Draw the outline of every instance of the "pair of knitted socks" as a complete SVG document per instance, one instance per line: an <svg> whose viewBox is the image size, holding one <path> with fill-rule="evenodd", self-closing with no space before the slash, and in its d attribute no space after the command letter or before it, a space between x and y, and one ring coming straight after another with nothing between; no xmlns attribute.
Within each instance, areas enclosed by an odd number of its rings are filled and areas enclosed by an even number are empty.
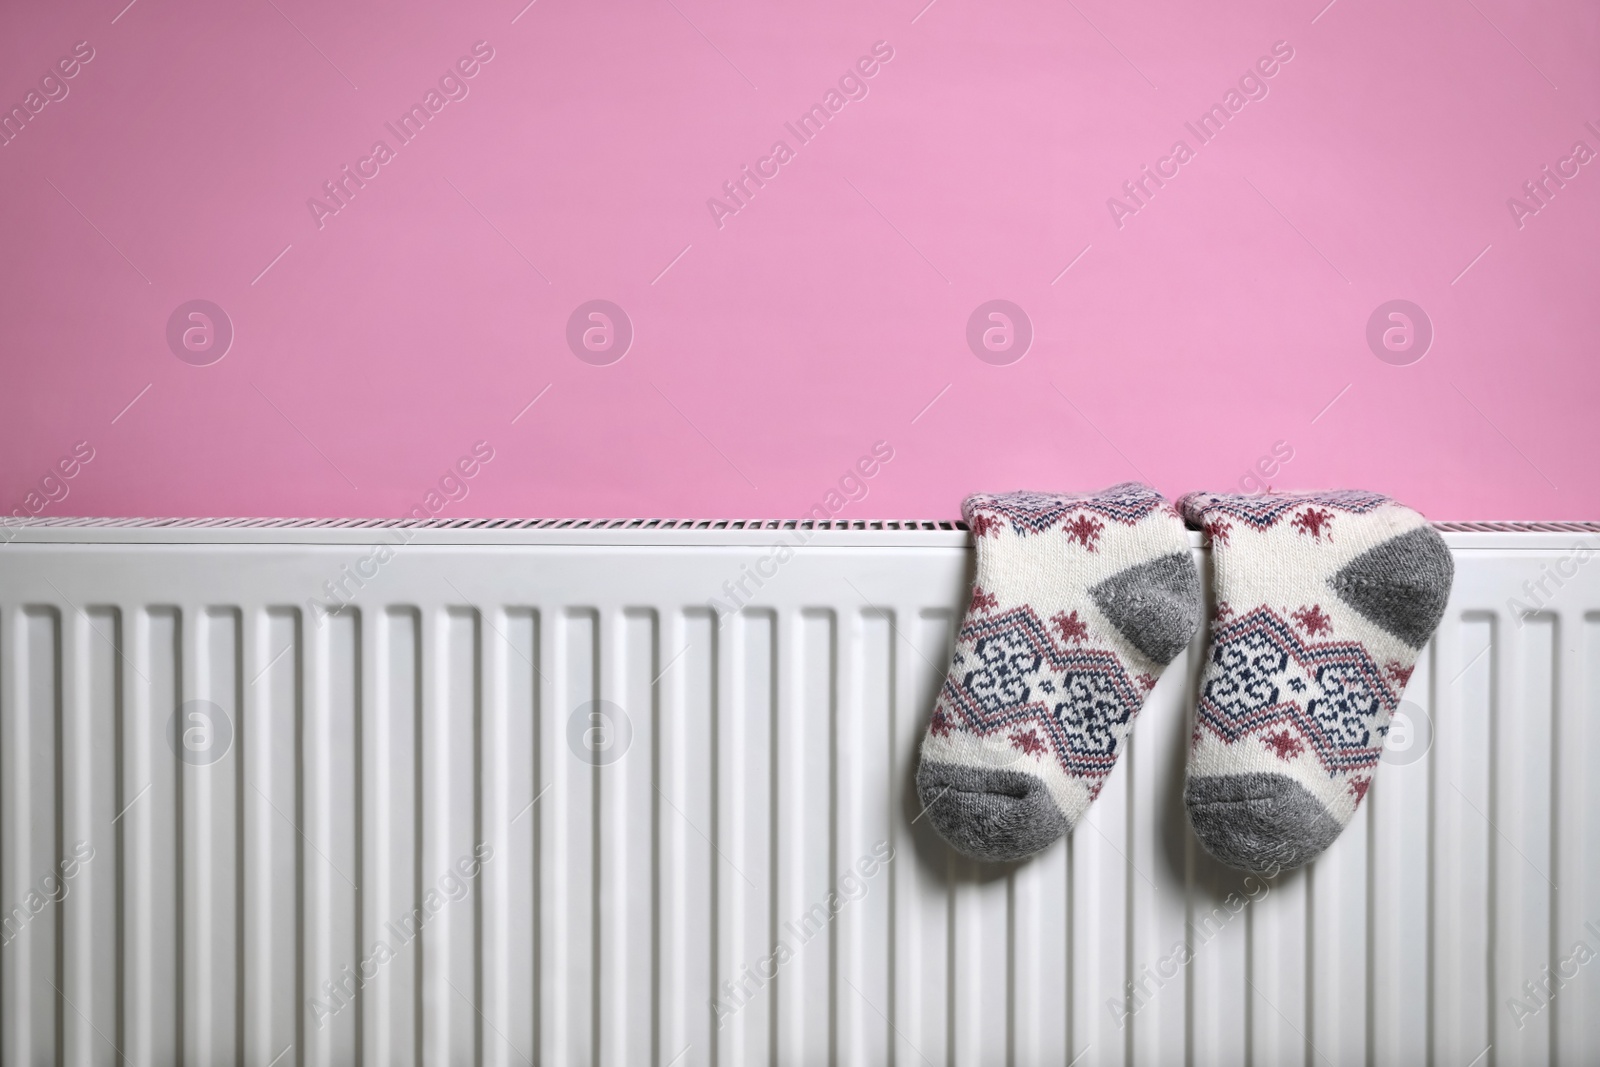
<svg viewBox="0 0 1600 1067"><path fill-rule="evenodd" d="M1454 564L1442 540L1419 514L1381 495L1343 491L1255 496L1190 493L1176 508L1147 486L1129 482L1092 495L1018 493L971 496L962 507L977 550L976 576L968 611L924 741L916 787L929 820L958 851L983 860L1017 860L1038 852L1072 829L1109 776L1139 709L1165 667L1188 645L1205 611L1183 520L1210 535L1216 604L1196 712L1185 794L1191 825L1208 852L1230 866L1270 874L1300 866L1327 848L1350 820L1371 782L1391 716L1417 657L1439 623L1451 585Z"/></svg>

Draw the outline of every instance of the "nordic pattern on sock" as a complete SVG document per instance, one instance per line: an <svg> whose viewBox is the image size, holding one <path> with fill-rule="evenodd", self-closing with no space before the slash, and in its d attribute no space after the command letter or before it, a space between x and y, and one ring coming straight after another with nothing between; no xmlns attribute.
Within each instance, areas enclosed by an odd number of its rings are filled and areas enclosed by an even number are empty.
<svg viewBox="0 0 1600 1067"><path fill-rule="evenodd" d="M1214 629L1209 662L1219 668L1202 685L1198 710L1198 723L1230 745L1251 734L1261 734L1280 760L1306 752L1315 757L1331 776L1368 771L1378 763L1389 717L1399 698L1361 645L1351 642L1303 642L1292 624L1264 606ZM1358 776L1352 779L1352 788L1365 780Z"/></svg>
<svg viewBox="0 0 1600 1067"><path fill-rule="evenodd" d="M1179 502L1188 521L1210 532L1217 600L1194 726L1186 799L1198 835L1217 859L1252 870L1287 869L1305 863L1329 844L1357 810L1372 781L1392 715L1419 655L1442 615L1454 567L1442 540L1418 513L1371 493L1325 492L1247 497L1192 493Z"/></svg>
<svg viewBox="0 0 1600 1067"><path fill-rule="evenodd" d="M1025 605L994 618L970 618L964 627L929 730L933 736L948 737L960 730L981 739L999 735L1017 752L1040 759L1054 758L1064 773L1083 780L1093 800L1114 765L1119 747L1155 679L1147 673L1131 677L1118 656L1109 649L1065 646L1063 642L1082 642L1088 630L1081 623L1058 616L1055 630L1066 637L1054 639L1033 610Z"/></svg>
<svg viewBox="0 0 1600 1067"><path fill-rule="evenodd" d="M958 849L981 859L1017 859L1043 848L1077 822L1110 773L1139 708L1164 667L1187 643L1200 619L1199 586L1182 521L1171 504L1147 487L1130 482L1093 495L1021 493L971 496L962 507L978 553L971 601L924 742L917 786L931 823Z"/></svg>
<svg viewBox="0 0 1600 1067"><path fill-rule="evenodd" d="M1265 530L1273 526L1285 515L1310 505L1317 512L1302 511L1296 521L1310 522L1313 530L1323 520L1320 514L1330 508L1354 514L1366 514L1391 501L1382 495L1350 490L1329 490L1320 492L1291 495L1270 493L1257 496L1229 496L1210 494L1190 494L1191 498L1204 495L1208 501L1207 510L1210 522L1217 523L1225 532L1222 540L1226 541L1226 531L1231 528L1224 515L1247 523L1256 530Z"/></svg>
<svg viewBox="0 0 1600 1067"><path fill-rule="evenodd" d="M1007 524L1019 536L1042 533L1060 525L1062 519L1077 512L1092 513L1081 517L1076 530L1092 529L1095 524L1092 516L1097 514L1130 527L1160 507L1172 508L1166 500L1139 483L1122 483L1094 496L1018 492L1007 494L978 494L965 501L963 509L975 537L988 536L997 531L999 523ZM1072 536L1091 552L1096 538L1073 532Z"/></svg>

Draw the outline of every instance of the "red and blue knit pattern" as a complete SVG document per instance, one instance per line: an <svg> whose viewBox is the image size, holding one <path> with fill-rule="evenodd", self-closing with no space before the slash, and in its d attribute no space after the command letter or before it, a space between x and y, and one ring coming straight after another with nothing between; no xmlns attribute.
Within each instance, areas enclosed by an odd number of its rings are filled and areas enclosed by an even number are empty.
<svg viewBox="0 0 1600 1067"><path fill-rule="evenodd" d="M1077 513L1089 512L1126 525L1133 525L1160 507L1169 506L1163 497L1148 487L1137 483L1124 483L1097 494L1049 494L1025 492L992 495L981 494L970 497L964 502L964 516L975 536L987 536L1004 523L1020 536L1043 533L1053 528L1065 530L1071 538L1075 528L1081 530L1084 526L1065 521ZM1085 538L1080 535L1078 539L1088 548L1094 537Z"/></svg>
<svg viewBox="0 0 1600 1067"><path fill-rule="evenodd" d="M959 635L957 649L930 727L939 736L960 728L982 737L1004 733L1020 756L1053 755L1067 774L1087 780L1093 796L1113 768L1121 741L1154 681L1146 676L1130 677L1116 653L1104 648L1080 647L1082 633L1075 616L1054 619L1059 642L1030 607L1024 606L990 617L970 618Z"/></svg>
<svg viewBox="0 0 1600 1067"><path fill-rule="evenodd" d="M1208 520L1201 518L1201 508L1210 513L1208 525L1216 523L1215 513L1222 513L1244 522L1259 531L1269 529L1290 512L1305 509L1301 514L1312 513L1308 521L1311 527L1302 531L1317 535L1319 526L1315 512L1319 508L1330 508L1354 514L1366 514L1389 502L1389 497L1358 490L1328 490L1314 493L1266 494L1257 496L1190 494L1180 499L1180 508L1193 524L1198 525ZM1297 529L1303 525L1297 520Z"/></svg>
<svg viewBox="0 0 1600 1067"><path fill-rule="evenodd" d="M1202 689L1195 730L1209 730L1228 744L1276 725L1290 724L1297 732L1264 738L1284 758L1299 754L1302 736L1331 777L1372 768L1379 760L1388 717L1399 698L1361 644L1349 642L1306 643L1278 614L1263 606L1214 630L1210 659L1215 672Z"/></svg>

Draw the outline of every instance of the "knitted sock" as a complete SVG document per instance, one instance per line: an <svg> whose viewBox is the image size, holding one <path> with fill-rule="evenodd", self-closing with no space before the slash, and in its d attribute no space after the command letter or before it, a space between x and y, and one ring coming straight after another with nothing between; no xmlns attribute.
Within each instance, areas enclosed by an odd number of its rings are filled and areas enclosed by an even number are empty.
<svg viewBox="0 0 1600 1067"><path fill-rule="evenodd" d="M970 602L922 749L916 784L926 815L942 836L961 853L985 860L1016 860L1040 851L1074 827L1109 775L1135 715L1164 667L1188 644L1202 611L1198 579L1183 523L1170 503L1146 486L1127 482L1093 495L1021 493L970 496L962 507L976 547L976 574Z"/></svg>
<svg viewBox="0 0 1600 1067"><path fill-rule="evenodd" d="M1442 539L1419 514L1381 495L1352 491L1253 496L1192 493L1179 502L1186 519L1209 533L1217 602L1194 727L1185 796L1192 828L1211 855L1227 865L1268 875L1300 866L1326 849L1349 822L1371 783L1393 712L1418 656L1442 618L1453 576L1453 561Z"/></svg>

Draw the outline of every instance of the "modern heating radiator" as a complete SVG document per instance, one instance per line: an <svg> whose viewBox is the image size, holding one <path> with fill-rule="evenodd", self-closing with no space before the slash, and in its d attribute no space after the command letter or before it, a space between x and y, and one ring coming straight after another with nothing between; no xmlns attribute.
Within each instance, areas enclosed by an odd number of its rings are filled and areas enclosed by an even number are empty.
<svg viewBox="0 0 1600 1067"><path fill-rule="evenodd" d="M825 1064L1566 1065L1600 1063L1600 843L1600 526L1445 526L1458 571L1449 613L1406 691L1407 737L1391 751L1354 823L1316 864L1268 883L1210 863L1189 832L1180 797L1198 647L1162 678L1104 792L1071 838L1021 866L977 865L953 855L926 825L912 787L918 746L964 602L971 557L966 532L951 523L361 522L55 520L5 528L0 556L0 1063L19 1064L431 1064L648 1065Z"/></svg>

